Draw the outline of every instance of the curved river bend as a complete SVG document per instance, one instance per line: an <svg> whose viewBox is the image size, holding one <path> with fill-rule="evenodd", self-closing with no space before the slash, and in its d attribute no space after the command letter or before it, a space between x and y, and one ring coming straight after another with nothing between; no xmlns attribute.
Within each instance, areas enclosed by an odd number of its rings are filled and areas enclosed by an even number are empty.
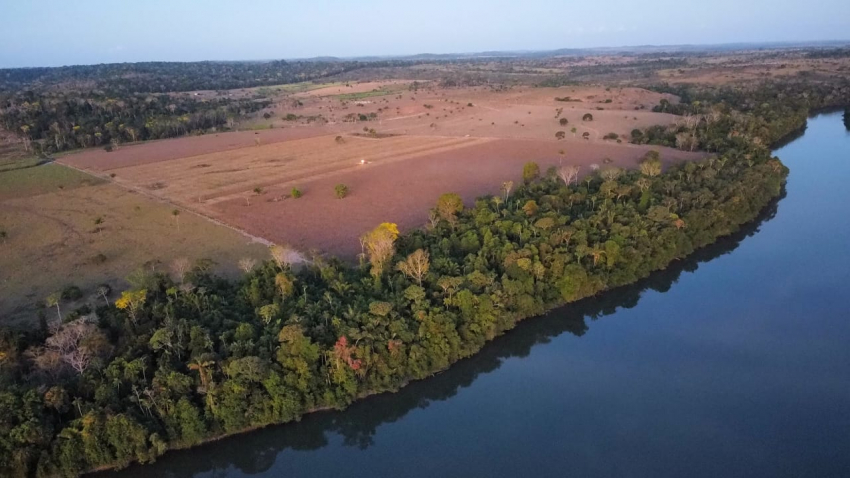
<svg viewBox="0 0 850 478"><path fill-rule="evenodd" d="M754 225L642 282L525 322L488 345L481 353L428 380L411 384L398 393L377 396L358 402L345 411L313 414L296 423L265 429L185 451L169 453L153 465L94 475L100 478L172 477L176 478L327 477L565 477L850 477L850 172L850 137L839 112L811 118L805 134L775 152L791 169L785 196L772 205Z"/></svg>

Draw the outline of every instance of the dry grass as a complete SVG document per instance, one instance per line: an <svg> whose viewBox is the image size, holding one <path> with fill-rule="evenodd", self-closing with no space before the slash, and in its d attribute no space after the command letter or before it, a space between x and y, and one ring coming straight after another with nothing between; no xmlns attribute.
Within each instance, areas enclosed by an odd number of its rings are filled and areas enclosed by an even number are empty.
<svg viewBox="0 0 850 478"><path fill-rule="evenodd" d="M9 236L0 245L0 322L14 322L34 318L36 305L49 294L71 283L78 286L89 295L99 283L109 283L117 287L124 287L123 278L141 265L155 260L167 264L179 256L192 259L209 258L219 263L219 272L235 275L237 259L246 256L261 258L266 256L265 246L249 244L247 239L235 231L214 224L193 214L184 213L179 216L179 227L172 214L173 207L127 191L110 184L93 184L94 178L58 165L49 165L25 170L31 189L17 188L15 198L6 193L0 201L0 226ZM69 177L75 178L76 187L60 189L54 187L42 188L40 181L53 182L57 177L64 181ZM7 184L9 172L0 173L0 184ZM104 222L99 226L94 223L98 217Z"/></svg>

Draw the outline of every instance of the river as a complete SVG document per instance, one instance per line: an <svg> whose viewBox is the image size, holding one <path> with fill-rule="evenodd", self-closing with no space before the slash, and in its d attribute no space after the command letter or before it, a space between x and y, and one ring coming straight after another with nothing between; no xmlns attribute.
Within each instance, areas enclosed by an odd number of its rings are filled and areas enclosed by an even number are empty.
<svg viewBox="0 0 850 478"><path fill-rule="evenodd" d="M397 393L370 397L341 412L324 412L305 417L300 423L272 427L161 457L157 464L95 475L99 478L176 477L521 477L850 477L850 166L850 136L839 112L812 117L804 134L775 152L791 170L785 193L753 225L641 282L527 321L485 347L481 353L428 380L414 383Z"/></svg>

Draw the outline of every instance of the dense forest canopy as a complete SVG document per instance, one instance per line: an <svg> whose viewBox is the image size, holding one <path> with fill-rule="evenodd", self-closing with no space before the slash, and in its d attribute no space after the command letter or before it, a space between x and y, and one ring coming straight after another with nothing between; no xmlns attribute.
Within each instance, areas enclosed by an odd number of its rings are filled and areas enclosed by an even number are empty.
<svg viewBox="0 0 850 478"><path fill-rule="evenodd" d="M709 149L717 154L705 160L682 164L662 172L658 153L649 152L637 172L605 166L579 182L577 171L568 167L542 172L532 163L523 168L523 184L505 183L500 195L481 198L468 208L451 192L438 198L427 229L400 236L395 224L383 223L363 237L365 253L358 267L317 256L305 265L293 267L291 250L282 245L271 248L272 260L259 265L245 262L245 277L231 282L211 275L209 261L176 265L170 273L144 268L131 276L131 289L114 293L105 287L80 310L63 310L61 296L50 297L36 331L0 331L0 469L5 476L73 476L92 468L149 462L170 448L191 446L209 438L292 419L324 407L343 407L365 394L398 389L410 380L424 378L481 349L484 344L526 318L620 285L632 283L739 229L779 195L788 172L768 147L803 124L810 109L849 103L850 93L846 86L809 88L799 84L739 92L682 90L683 105L658 105L695 118L669 130L632 133L652 143L682 136L686 148Z"/></svg>

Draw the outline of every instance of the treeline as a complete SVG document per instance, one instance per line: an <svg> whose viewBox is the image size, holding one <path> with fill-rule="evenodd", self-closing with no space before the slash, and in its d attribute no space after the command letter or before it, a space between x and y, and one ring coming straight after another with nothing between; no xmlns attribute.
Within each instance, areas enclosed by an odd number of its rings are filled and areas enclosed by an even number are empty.
<svg viewBox="0 0 850 478"><path fill-rule="evenodd" d="M32 91L25 91L6 98L0 108L0 124L4 129L17 133L22 139L25 148L37 154L97 146L112 147L119 143L166 138L207 131L211 129L232 126L236 120L246 114L257 111L269 105L269 100L228 99L222 98L200 101L184 95L132 94L116 97L107 96L97 92L81 93L70 91L36 93Z"/></svg>
<svg viewBox="0 0 850 478"><path fill-rule="evenodd" d="M701 85L651 86L647 88L663 93L671 93L680 97L682 102L675 104L663 99L652 111L682 115L684 120L673 126L654 126L647 129L633 131L631 141L635 143L675 147L692 151L696 150L717 151L727 147L744 148L746 143L755 141L761 144L772 145L787 135L804 127L809 113L820 109L847 105L850 101L850 79L830 82L808 82L780 81L764 83L752 88L714 87Z"/></svg>
<svg viewBox="0 0 850 478"><path fill-rule="evenodd" d="M781 190L788 171L760 139L743 133L758 113L733 112L700 130L708 137L727 137L714 158L677 165L662 173L658 154L648 154L638 172L604 167L579 182L575 167L541 172L533 162L525 165L523 185L504 184L501 195L481 198L467 208L455 193L440 197L426 229L400 236L394 224L382 224L362 238L364 252L358 268L317 256L298 268L292 266L298 254L285 247L272 247L272 260L257 266L247 259L239 265L247 272L241 280L229 282L209 274L209 261L176 263L170 274L145 268L131 278L132 288L115 297L104 287L84 308L68 313L55 296L43 312L40 330L0 333L0 470L10 476L74 476L92 468L150 462L169 448L189 447L209 438L296 419L314 409L343 407L366 394L396 390L412 379L424 378L479 350L487 342L524 319L611 288L637 281L750 222Z"/></svg>
<svg viewBox="0 0 850 478"><path fill-rule="evenodd" d="M319 79L366 67L394 66L411 62L389 61L378 62L332 61L270 61L266 62L157 62L121 63L40 68L0 69L0 91L41 90L60 88L65 89L96 89L112 95L139 93L166 93L199 90L224 90L295 83Z"/></svg>

